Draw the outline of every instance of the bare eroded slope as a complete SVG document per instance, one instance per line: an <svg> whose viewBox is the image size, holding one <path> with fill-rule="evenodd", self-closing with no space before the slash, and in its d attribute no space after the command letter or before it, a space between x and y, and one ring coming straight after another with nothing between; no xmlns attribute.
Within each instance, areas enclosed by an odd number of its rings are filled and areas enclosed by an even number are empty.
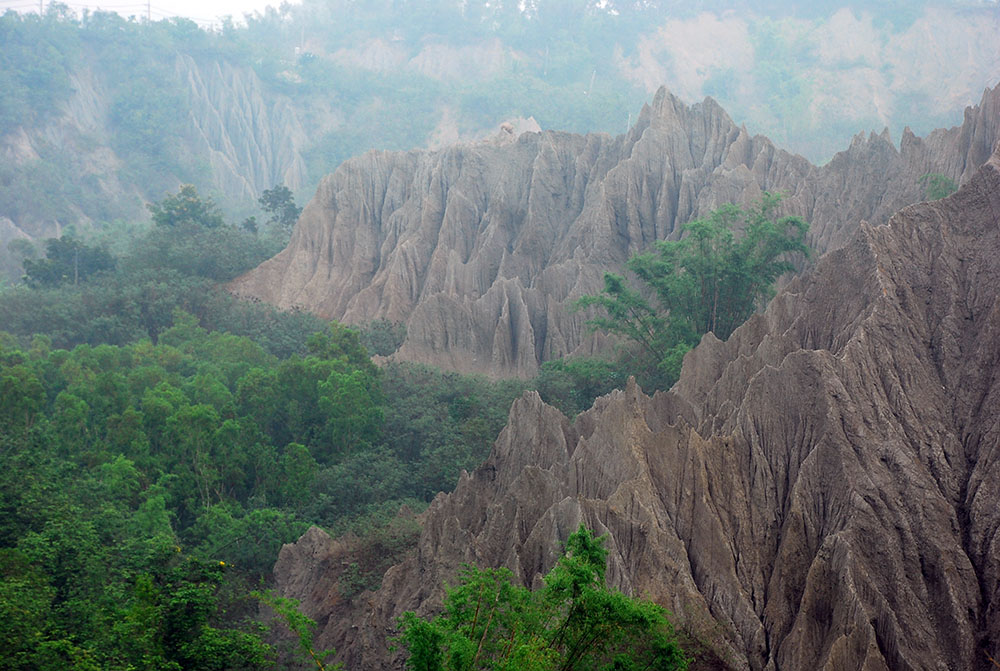
<svg viewBox="0 0 1000 671"><path fill-rule="evenodd" d="M748 203L766 190L786 192L785 209L812 222L811 240L820 253L838 247L851 237L859 222L884 223L897 209L921 199L920 175L930 172L944 173L957 181L967 179L989 156L1000 133L1000 88L987 91L979 107L968 109L963 126L921 138L906 133L898 150L886 136L861 136L827 165L819 168L738 127L711 98L690 108L662 89L627 135L616 137L545 132L429 152L373 153L348 161L324 181L303 214L285 251L232 283L234 293L352 323L381 318L405 322L409 334L398 356L462 371L499 375L534 375L540 362L571 353L585 353L596 345L583 328L584 315L570 313L566 306L576 297L599 290L604 271L618 269L629 255L675 232L678 226L727 202Z"/></svg>
<svg viewBox="0 0 1000 671"><path fill-rule="evenodd" d="M1000 642L1000 163L1000 150L954 197L904 208L884 226L860 225L846 245L825 255L810 274L795 281L724 344L710 335L686 358L681 380L672 391L649 398L633 385L600 399L572 424L531 392L518 400L486 464L462 478L454 493L439 495L423 518L423 532L415 555L386 574L380 591L337 604L330 569L338 551L318 529L283 549L275 571L280 591L300 599L322 626L319 643L336 645L352 669L397 668L384 643L395 616L407 608L430 613L440 602L440 585L464 562L507 566L527 584L549 569L567 535L582 521L610 537L609 578L623 590L651 597L671 609L678 623L706 641L732 668L785 670L988 669Z"/></svg>

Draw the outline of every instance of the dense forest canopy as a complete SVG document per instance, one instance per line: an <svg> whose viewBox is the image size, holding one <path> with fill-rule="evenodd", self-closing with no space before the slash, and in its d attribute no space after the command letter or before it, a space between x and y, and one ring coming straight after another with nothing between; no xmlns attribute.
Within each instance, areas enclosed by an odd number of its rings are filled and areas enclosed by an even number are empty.
<svg viewBox="0 0 1000 671"><path fill-rule="evenodd" d="M265 259L289 232L281 220L268 221L263 231L227 223L210 198L187 185L150 206L154 225L133 227L114 239L81 240L69 234L46 241L46 256L26 262L27 282L0 293L0 457L0 614L27 624L4 632L11 668L130 668L142 658L184 668L264 667L276 653L255 633L250 586L267 579L279 549L313 523L350 536L355 558L340 574L338 592L346 599L378 586L384 571L411 550L420 528L413 516L439 492L452 489L460 472L478 467L505 422L511 401L526 388L538 388L545 398L573 415L631 374L656 381L658 361L584 359L554 362L535 380L491 381L401 362L375 367L365 345L390 355L405 334L392 322L374 322L357 330L306 315L238 301L217 286ZM274 191L259 204L269 212L296 207L285 191ZM746 216L766 227L770 200ZM151 630L136 642L132 633L144 627ZM768 275L765 291L785 265Z"/></svg>
<svg viewBox="0 0 1000 671"><path fill-rule="evenodd" d="M805 241L809 224L798 217L777 218L775 212L782 197L765 192L761 200L744 209L730 203L702 218L683 225L684 237L678 240L657 240L650 251L632 256L625 265L641 286L634 289L623 276L606 271L602 293L583 296L575 302L578 308L597 307L598 316L588 321L591 328L621 335L631 347L622 348L617 365L620 379L625 375L634 375L646 389L669 389L679 376L683 357L707 332L724 341L773 295L776 279L795 269L791 259L808 257L810 250Z"/></svg>
<svg viewBox="0 0 1000 671"><path fill-rule="evenodd" d="M582 524L567 539L564 555L543 579L544 588L533 591L513 583L513 573L507 568L482 570L465 566L459 586L447 589L442 614L430 621L420 619L410 610L399 618L401 646L409 653L405 665L414 671L462 671L473 668L494 671L583 671L588 669L686 671L689 660L680 646L663 608L649 601L629 597L606 586L607 549L603 547L605 537L596 537Z"/></svg>
<svg viewBox="0 0 1000 671"><path fill-rule="evenodd" d="M351 536L358 558L340 579L344 598L378 586L384 571L412 547L419 529L413 517L437 492L452 488L461 470L474 468L484 458L523 382L496 382L405 364L375 368L362 341L389 351L398 337L392 324L375 323L363 333L310 316L234 300L215 285L262 261L269 249L261 234L224 222L211 203L189 186L153 205L157 226L132 229L127 243L83 242L69 235L47 241L48 256L29 264L30 281L0 294L0 415L0 618L4 669L273 668L277 652L262 640L251 590L267 580L281 544L296 539L311 523Z"/></svg>

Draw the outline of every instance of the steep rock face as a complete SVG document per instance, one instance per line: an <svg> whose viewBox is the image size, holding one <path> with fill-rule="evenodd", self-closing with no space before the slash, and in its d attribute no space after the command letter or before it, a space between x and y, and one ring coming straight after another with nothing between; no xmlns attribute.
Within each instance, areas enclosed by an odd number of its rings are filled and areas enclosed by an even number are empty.
<svg viewBox="0 0 1000 671"><path fill-rule="evenodd" d="M350 605L310 602L311 615L323 617L320 643L337 646L351 669L398 668L385 647L394 617L407 608L428 614L440 604L442 581L452 579L461 561L509 568L528 585L552 566L562 541L582 521L609 537L609 581L627 592L649 596L672 610L676 621L716 651L732 668L781 670L926 669L986 670L1000 640L1000 379L1000 150L954 197L907 207L882 226L861 225L847 245L824 256L809 275L795 280L766 308L722 343L709 334L687 357L679 383L669 392L647 397L633 384L600 400L572 423L530 392L513 404L509 421L484 466L462 477L454 493L438 496L425 514L423 532L415 555L386 573L381 590ZM297 597L324 573L297 559L311 540L282 548L283 592Z"/></svg>
<svg viewBox="0 0 1000 671"><path fill-rule="evenodd" d="M409 336L397 356L459 370L499 375L532 375L542 361L595 347L582 328L583 317L566 310L571 299L600 290L603 271L620 267L629 255L677 232L678 226L726 202L749 203L765 190L786 192L785 210L810 220L812 244L821 252L838 247L849 238L860 220L883 224L895 210L921 199L920 175L938 171L960 180L989 156L998 137L999 88L985 93L981 106L968 110L963 126L920 139L907 132L898 151L886 135L860 136L828 165L818 168L735 125L712 99L690 108L662 89L628 134L617 137L550 132L522 134L513 144L486 142L431 152L371 153L348 162L322 182L283 252L231 284L234 293L352 323L381 318L406 322Z"/></svg>
<svg viewBox="0 0 1000 671"><path fill-rule="evenodd" d="M142 204L135 186L123 183L118 173L123 163L108 146L107 118L110 103L107 91L101 80L89 67L79 67L71 73L70 80L73 92L58 115L43 126L29 129L21 128L0 137L0 158L8 167L29 168L43 155L57 152L60 161L71 167L73 173L86 179L105 198L117 202L124 215L142 215ZM15 205L0 212L0 278L15 279L22 273L21 260L12 253L8 246L13 239L36 241L61 235L64 227L74 220L90 223L88 219L75 203L68 203L72 215L69 220L31 216L29 207Z"/></svg>
<svg viewBox="0 0 1000 671"><path fill-rule="evenodd" d="M264 190L280 183L297 190L306 183L306 168L302 153L307 143L301 123L288 98L267 94L254 70L221 61L198 61L186 55L178 55L173 68L190 104L183 130L184 153L204 158L210 168L211 186L231 202L252 203ZM122 174L126 162L113 149L112 138L116 132L110 117L114 96L106 77L93 62L83 59L70 74L73 92L57 114L42 126L18 129L0 138L0 157L11 165L29 167L43 155L52 160L53 152L58 152L58 159L70 167L70 173L82 177L86 196L113 203L114 215L129 218L147 218L144 203L164 196ZM75 202L69 202L70 215L54 219L35 219L27 207L25 212L0 212L11 224L0 226L0 273L16 276L21 266L6 247L13 238L36 240L59 236L66 224L88 225L91 221ZM162 175L168 183L177 176Z"/></svg>
<svg viewBox="0 0 1000 671"><path fill-rule="evenodd" d="M218 189L230 198L254 201L264 190L281 183L294 191L306 182L306 165L301 153L307 144L306 135L289 99L265 93L257 75L249 68L235 66L224 61L215 61L199 64L189 56L178 56L176 66L177 75L189 90L192 104L188 115L193 154L206 157L212 168L213 179Z"/></svg>

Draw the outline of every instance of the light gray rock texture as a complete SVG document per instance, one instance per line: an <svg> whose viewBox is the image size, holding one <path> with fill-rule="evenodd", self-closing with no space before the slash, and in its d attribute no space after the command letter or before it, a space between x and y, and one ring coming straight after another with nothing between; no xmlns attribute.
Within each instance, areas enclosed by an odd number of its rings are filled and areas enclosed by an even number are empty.
<svg viewBox="0 0 1000 671"><path fill-rule="evenodd" d="M302 154L308 143L300 116L287 97L270 95L252 68L213 60L199 61L187 55L177 55L172 66L186 101L180 126L179 152L204 159L210 180L198 186L204 194L214 189L229 203L252 204L267 189L282 183L295 191L307 183L306 164ZM113 87L95 63L84 58L69 72L73 92L52 118L40 125L20 128L0 137L0 159L10 165L29 167L42 155L50 154L58 147L59 159L74 173L89 178L84 189L88 197L112 202L111 210L123 218L138 220L149 218L144 203L161 200L167 193L157 191L122 171L127 162L113 150L113 138L118 131L112 121ZM71 224L83 232L94 222L72 201L67 219L38 218L29 206L18 212L0 212L0 218L10 223L0 224L0 277L18 278L22 264L8 250L9 241L20 237L39 244L48 237L57 237ZM179 175L161 173L162 184L181 183Z"/></svg>
<svg viewBox="0 0 1000 671"><path fill-rule="evenodd" d="M233 293L351 323L383 318L406 323L408 336L396 357L492 376L532 376L542 362L568 354L589 354L602 343L586 334L586 315L568 310L574 298L601 290L603 272L620 269L627 258L659 239L680 235L679 226L728 202L748 204L767 191L786 193L783 212L804 216L811 224L810 241L819 253L839 247L852 237L860 222L882 224L899 209L922 199L921 175L934 171L962 183L987 159L1000 135L1000 87L986 92L979 107L969 108L962 126L918 138L907 131L897 149L887 135L860 135L828 164L819 168L736 126L711 98L690 108L662 88L628 133L618 137L551 132L519 134L516 142L483 142L409 153L372 152L348 161L324 180L302 214L287 249L231 284Z"/></svg>
<svg viewBox="0 0 1000 671"><path fill-rule="evenodd" d="M381 589L348 603L310 599L306 611L325 622L318 642L337 646L350 669L402 668L385 644L395 617L408 608L427 615L440 605L442 583L453 579L461 562L509 567L524 584L534 584L552 566L566 537L581 521L609 537L608 580L626 592L654 599L671 610L678 625L703 641L731 668L782 671L909 669L985 671L1000 648L1000 193L1000 150L949 199L905 207L882 225L860 224L841 248L827 253L809 273L792 281L767 307L722 343L709 334L686 358L679 384L650 398L633 384L600 399L572 423L531 391L513 404L508 422L484 465L462 476L454 493L438 495L424 516L420 543L410 558L386 572ZM314 534L283 548L276 570L277 587L288 596L306 596L325 572L307 558L316 554Z"/></svg>

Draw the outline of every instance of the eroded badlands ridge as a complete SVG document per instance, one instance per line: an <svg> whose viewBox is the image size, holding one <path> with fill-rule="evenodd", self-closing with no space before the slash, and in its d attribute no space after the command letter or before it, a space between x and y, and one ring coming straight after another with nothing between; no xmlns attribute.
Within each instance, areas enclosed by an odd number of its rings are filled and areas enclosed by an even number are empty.
<svg viewBox="0 0 1000 671"><path fill-rule="evenodd" d="M900 208L921 199L920 175L941 172L961 182L988 158L1000 134L1000 87L986 93L979 107L968 109L963 126L920 139L907 132L898 151L885 135L858 136L849 148L820 169L735 125L711 98L690 108L662 89L627 134L616 138L602 135L580 136L557 132L527 133L498 142L461 145L434 152L371 153L347 162L323 181L299 222L287 249L232 284L234 293L352 323L381 318L406 322L409 336L397 356L467 372L526 376L535 373L540 362L569 353L583 353L596 345L583 328L584 315L568 313L567 303L582 294L598 291L604 271L618 269L629 255L675 232L677 226L726 202L748 203L765 190L786 192L785 209L812 222L812 243L821 253L845 243L860 222L883 223Z"/></svg>
<svg viewBox="0 0 1000 671"><path fill-rule="evenodd" d="M957 194L945 200L906 207L883 226L861 225L847 245L824 256L808 276L794 280L769 306L723 343L709 335L688 357L675 389L649 398L633 385L601 399L572 423L531 392L514 403L508 423L484 466L462 478L454 493L439 495L425 514L423 532L415 556L387 572L380 591L340 605L331 601L329 560L337 550L318 529L283 549L275 572L280 590L299 599L323 625L319 643L338 646L351 669L395 668L384 643L394 617L407 608L429 613L440 603L440 587L463 562L507 567L529 585L552 566L562 541L582 521L610 537L609 580L628 592L650 596L670 609L678 623L702 637L732 668L797 670L910 669L986 670L1000 643L1000 151Z"/></svg>

